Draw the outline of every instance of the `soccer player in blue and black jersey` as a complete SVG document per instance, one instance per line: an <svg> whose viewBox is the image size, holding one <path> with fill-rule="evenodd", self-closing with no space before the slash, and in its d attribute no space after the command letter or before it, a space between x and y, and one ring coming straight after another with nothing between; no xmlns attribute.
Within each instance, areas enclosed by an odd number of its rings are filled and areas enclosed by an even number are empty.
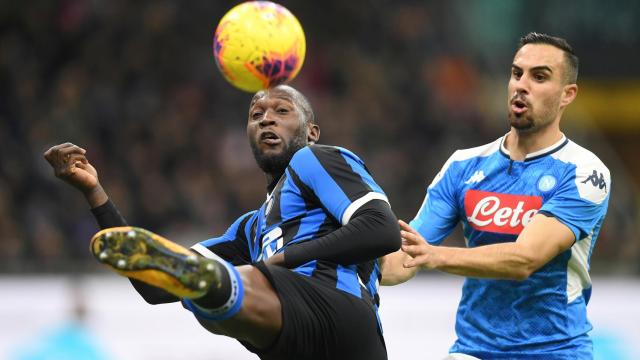
<svg viewBox="0 0 640 360"><path fill-rule="evenodd" d="M267 178L267 198L260 207L239 217L222 236L203 241L188 249L143 229L128 226L99 183L97 173L86 158L84 149L69 143L54 146L44 154L57 175L84 193L102 230L92 238L91 249L97 259L130 279L134 287L147 302L154 304L180 301L208 331L238 339L245 347L263 359L352 359L375 360L387 358L377 311L379 301L377 290L380 274L377 258L400 248L399 226L385 195L357 156L344 148L316 144L320 131L308 100L291 86L281 85L256 93L251 102L247 124L247 135L256 160Z"/></svg>

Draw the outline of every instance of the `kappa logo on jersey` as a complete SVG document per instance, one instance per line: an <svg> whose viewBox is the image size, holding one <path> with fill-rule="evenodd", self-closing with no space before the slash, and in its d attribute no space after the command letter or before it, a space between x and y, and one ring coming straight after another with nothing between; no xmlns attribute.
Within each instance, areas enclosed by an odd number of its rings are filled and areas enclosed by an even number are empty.
<svg viewBox="0 0 640 360"><path fill-rule="evenodd" d="M466 184L478 183L482 181L485 177L483 170L478 170L480 171L476 171L465 183Z"/></svg>
<svg viewBox="0 0 640 360"><path fill-rule="evenodd" d="M477 230L491 232L518 235L542 206L542 198L539 196L515 195L481 191L477 190L470 190L466 192L464 201L465 211L468 220L472 227Z"/></svg>
<svg viewBox="0 0 640 360"><path fill-rule="evenodd" d="M599 173L595 170L593 170L593 173L583 181L581 183L585 184L590 181L593 186L598 188L602 190L603 188L606 192L606 182L602 173Z"/></svg>

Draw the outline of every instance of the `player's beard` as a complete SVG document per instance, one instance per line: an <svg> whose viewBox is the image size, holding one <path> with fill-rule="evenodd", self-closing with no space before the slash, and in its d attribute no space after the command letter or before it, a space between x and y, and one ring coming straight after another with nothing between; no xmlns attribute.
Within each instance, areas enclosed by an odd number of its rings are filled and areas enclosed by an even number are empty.
<svg viewBox="0 0 640 360"><path fill-rule="evenodd" d="M515 115L517 114L509 113L509 118L510 126L521 132L525 132L530 131L535 127L535 120L531 117L524 114L520 116Z"/></svg>
<svg viewBox="0 0 640 360"><path fill-rule="evenodd" d="M306 136L306 132L302 126L302 131L285 144L281 152L276 154L267 154L261 151L255 141L250 142L254 157L259 167L266 173L271 175L276 182L284 172L295 153L307 145Z"/></svg>
<svg viewBox="0 0 640 360"><path fill-rule="evenodd" d="M556 113L551 110L555 104L544 104L541 108L549 110L538 113L534 112L533 104L528 104L528 111L525 113L519 116L509 110L508 117L511 128L512 127L521 133L534 133L545 128L555 120Z"/></svg>

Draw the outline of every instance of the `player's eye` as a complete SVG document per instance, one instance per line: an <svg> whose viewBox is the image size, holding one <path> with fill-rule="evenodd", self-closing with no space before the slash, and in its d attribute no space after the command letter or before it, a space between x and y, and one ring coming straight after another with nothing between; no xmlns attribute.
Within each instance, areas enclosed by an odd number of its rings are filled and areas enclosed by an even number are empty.
<svg viewBox="0 0 640 360"><path fill-rule="evenodd" d="M516 69L512 69L512 76L517 79L518 79L522 76L522 72L520 70Z"/></svg>
<svg viewBox="0 0 640 360"><path fill-rule="evenodd" d="M289 112L289 109L281 107L279 108L276 109L276 110L278 113L285 114Z"/></svg>
<svg viewBox="0 0 640 360"><path fill-rule="evenodd" d="M536 73L538 74L534 74L534 79L539 82L541 82L545 80L546 80L546 76L545 75L541 73Z"/></svg>
<svg viewBox="0 0 640 360"><path fill-rule="evenodd" d="M250 114L251 119L256 120L263 116L263 112L261 111L255 111Z"/></svg>

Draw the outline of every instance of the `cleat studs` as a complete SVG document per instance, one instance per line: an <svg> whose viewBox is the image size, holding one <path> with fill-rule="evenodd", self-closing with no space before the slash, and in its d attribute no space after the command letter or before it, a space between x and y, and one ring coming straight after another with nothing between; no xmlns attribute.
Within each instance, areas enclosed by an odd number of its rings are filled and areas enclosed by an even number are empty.
<svg viewBox="0 0 640 360"><path fill-rule="evenodd" d="M106 251L104 251L99 254L99 259L102 260L106 260L108 257L109 256Z"/></svg>
<svg viewBox="0 0 640 360"><path fill-rule="evenodd" d="M117 261L117 267L122 269L123 268L126 266L126 261L123 259L121 259Z"/></svg>
<svg viewBox="0 0 640 360"><path fill-rule="evenodd" d="M111 238L113 234L110 232L108 232L104 234L104 238L106 239L110 239Z"/></svg>
<svg viewBox="0 0 640 360"><path fill-rule="evenodd" d="M127 237L131 238L131 239L135 238L136 234L135 231L132 230L127 232Z"/></svg>
<svg viewBox="0 0 640 360"><path fill-rule="evenodd" d="M195 264L199 261L198 260L197 256L193 255L191 255L186 258L187 263L191 264Z"/></svg>
<svg viewBox="0 0 640 360"><path fill-rule="evenodd" d="M202 280L198 283L198 287L201 289L204 289L207 285L206 281Z"/></svg>
<svg viewBox="0 0 640 360"><path fill-rule="evenodd" d="M209 263L208 265L207 263L206 270L209 271L213 271L214 269L214 265Z"/></svg>

